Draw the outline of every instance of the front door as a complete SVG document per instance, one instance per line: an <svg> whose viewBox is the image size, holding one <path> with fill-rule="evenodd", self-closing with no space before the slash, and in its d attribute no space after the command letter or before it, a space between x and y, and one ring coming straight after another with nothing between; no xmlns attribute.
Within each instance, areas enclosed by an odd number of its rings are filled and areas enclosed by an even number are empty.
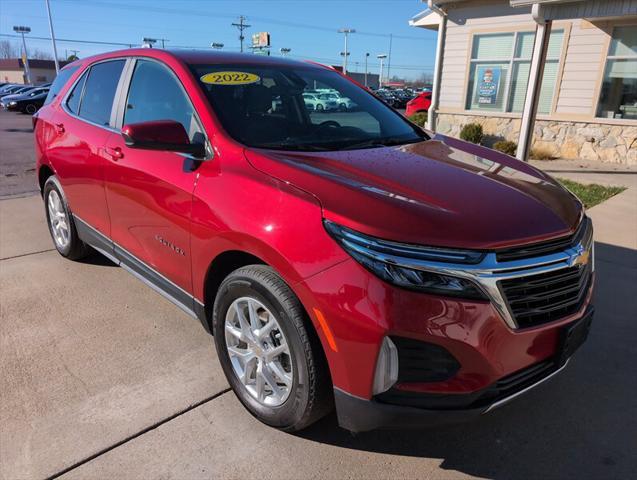
<svg viewBox="0 0 637 480"><path fill-rule="evenodd" d="M170 152L127 148L121 135L114 135L108 139L105 149L109 157L106 173L106 193L111 219L111 236L115 245L115 254L120 257L123 263L160 286L186 307L192 308L192 282L191 278L190 223L193 191L197 172L190 168L193 162L186 155ZM189 134L192 142L205 140L191 103L178 79L169 68L155 60L139 59L135 63L125 103L123 125L155 120L169 119L180 122Z"/></svg>

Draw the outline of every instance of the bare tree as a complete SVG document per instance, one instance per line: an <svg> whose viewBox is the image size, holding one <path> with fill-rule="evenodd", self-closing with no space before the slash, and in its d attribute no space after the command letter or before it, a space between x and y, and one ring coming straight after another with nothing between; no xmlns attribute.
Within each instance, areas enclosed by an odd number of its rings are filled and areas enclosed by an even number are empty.
<svg viewBox="0 0 637 480"><path fill-rule="evenodd" d="M53 60L53 56L47 51L42 50L38 49L33 49L29 51L29 57L33 59L48 60Z"/></svg>
<svg viewBox="0 0 637 480"><path fill-rule="evenodd" d="M10 58L18 58L20 55L20 50L15 44L8 40L2 40L0 43L0 57L5 59Z"/></svg>

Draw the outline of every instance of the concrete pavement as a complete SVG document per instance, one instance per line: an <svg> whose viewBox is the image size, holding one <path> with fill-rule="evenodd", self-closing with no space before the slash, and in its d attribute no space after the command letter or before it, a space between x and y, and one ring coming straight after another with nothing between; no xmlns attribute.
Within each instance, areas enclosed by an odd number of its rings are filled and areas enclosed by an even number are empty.
<svg viewBox="0 0 637 480"><path fill-rule="evenodd" d="M637 358L633 320L637 315L637 245L612 233L624 230L636 206L622 201L629 191L589 211L597 226L597 236L606 239L597 244L597 313L591 338L562 375L518 401L472 424L416 431L381 431L353 436L337 427L333 415L299 435L289 435L263 426L246 413L225 384L210 339L197 323L122 270L97 255L84 263L66 261L50 249L39 197L0 201L1 244L0 401L0 475L3 479L44 478L66 472L62 477L83 479L100 478L468 478L628 478L635 473L634 440L637 436L637 377L633 373ZM621 218L616 218L614 201L627 209Z"/></svg>

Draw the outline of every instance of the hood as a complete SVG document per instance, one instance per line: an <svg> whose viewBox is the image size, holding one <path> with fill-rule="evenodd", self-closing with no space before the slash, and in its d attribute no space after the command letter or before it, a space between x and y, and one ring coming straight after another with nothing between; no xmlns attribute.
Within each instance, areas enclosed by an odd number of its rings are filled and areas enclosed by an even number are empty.
<svg viewBox="0 0 637 480"><path fill-rule="evenodd" d="M402 146L335 152L288 152L265 150L246 150L247 159L255 168L317 196L322 206L325 218L376 237L401 242L435 246L482 249L491 249L546 240L574 232L583 211L579 201L549 176L525 163L490 149L437 134L432 140Z"/></svg>

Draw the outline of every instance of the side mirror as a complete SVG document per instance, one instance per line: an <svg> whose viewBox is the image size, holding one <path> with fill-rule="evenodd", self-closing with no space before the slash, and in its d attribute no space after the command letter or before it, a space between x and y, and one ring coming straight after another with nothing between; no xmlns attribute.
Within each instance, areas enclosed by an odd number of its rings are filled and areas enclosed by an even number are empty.
<svg viewBox="0 0 637 480"><path fill-rule="evenodd" d="M126 145L131 148L139 149L152 150L168 151L191 154L196 157L205 157L205 146L202 144L190 142L188 135L182 124L172 120L157 120L125 125L122 129L121 133Z"/></svg>

